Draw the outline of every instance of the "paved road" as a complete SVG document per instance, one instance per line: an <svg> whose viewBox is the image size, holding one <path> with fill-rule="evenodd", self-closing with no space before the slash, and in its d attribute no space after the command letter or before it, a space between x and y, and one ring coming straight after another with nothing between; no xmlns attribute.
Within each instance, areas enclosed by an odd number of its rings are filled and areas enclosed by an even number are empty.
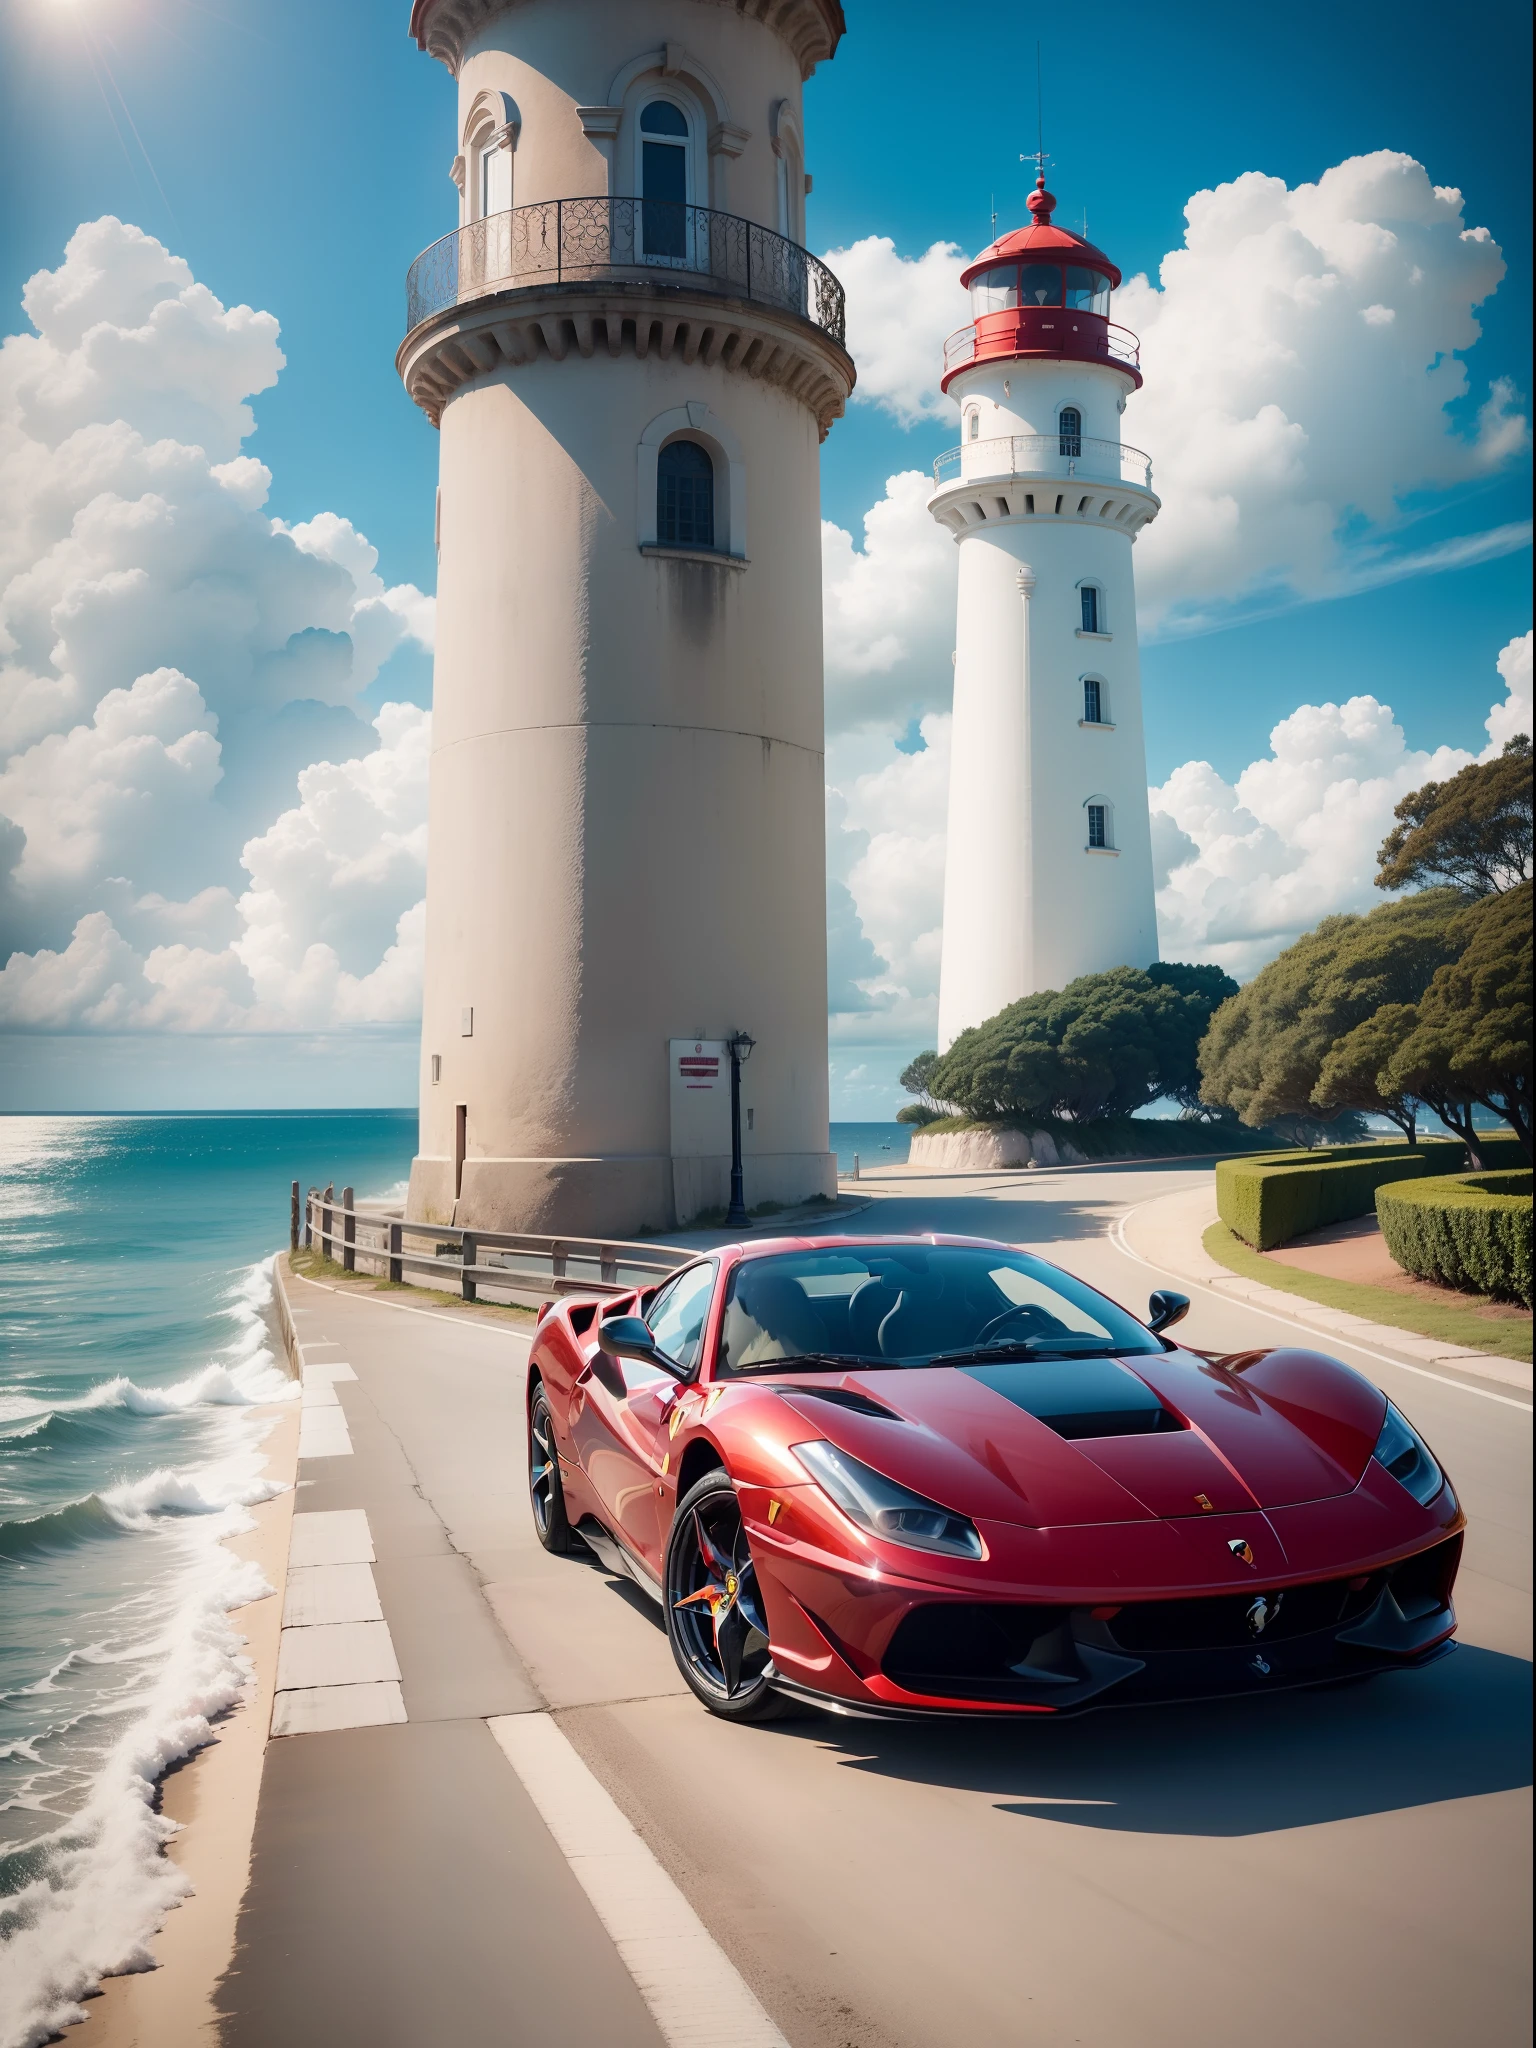
<svg viewBox="0 0 1536 2048"><path fill-rule="evenodd" d="M290 1788L287 1822L266 1791L230 2009L239 2012L282 1950L285 2041L617 2043L648 2036L606 1945L517 1786L476 1749L475 1716L514 1711L536 1694L636 1825L795 2048L1200 2048L1512 2043L1529 2039L1530 1415L1506 1400L1357 1357L1425 1433L1454 1476L1472 1522L1459 1594L1462 1649L1433 1669L1347 1690L1217 1706L1106 1713L1052 1727L844 1722L811 1714L753 1730L708 1718L682 1689L650 1603L591 1564L547 1558L534 1541L524 1499L520 1393L525 1341L504 1328L302 1289L309 1329L341 1343L360 1377L339 1391L361 1453L373 1442L402 1459L443 1579L392 1569L386 1516L377 1578L404 1672L410 1728L302 1738L273 1746L267 1785ZM1126 1207L1197 1180L1199 1169L1151 1168L891 1186L850 1227L973 1230L1040 1249L1133 1305L1159 1280L1105 1234ZM413 1980L448 2005L438 2030L391 2029L387 1995L372 2000L375 2032L311 2028L300 2017L337 1976L323 1894L360 1880L334 1848L312 1847L326 1885L301 1885L309 1916L284 1907L305 1865L297 1817L323 1791L320 1746L369 1741L380 1758L330 1810L340 1835L392 1798L413 1812L405 1881L367 1883L368 1934L352 1941L350 1968ZM465 1674L443 1674L434 1603L461 1596L477 1577L514 1656L480 1635ZM1185 1328L1202 1349L1308 1340L1248 1305L1200 1296ZM546 1961L511 1939L484 1956L498 1882L536 1914ZM478 1797L497 1807L463 1815L464 1857L432 1800ZM413 1928L422 1857L445 1904L429 1928ZM447 1748L428 1746L433 1699L455 1732ZM450 1904L468 1878L473 1939ZM452 1996L467 1969L474 1999Z"/></svg>

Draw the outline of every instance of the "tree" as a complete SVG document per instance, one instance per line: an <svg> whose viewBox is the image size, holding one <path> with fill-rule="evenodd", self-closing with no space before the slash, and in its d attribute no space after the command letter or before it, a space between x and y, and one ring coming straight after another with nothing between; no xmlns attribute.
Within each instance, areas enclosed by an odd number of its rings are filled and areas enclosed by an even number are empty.
<svg viewBox="0 0 1536 2048"><path fill-rule="evenodd" d="M1380 847L1377 886L1384 889L1421 888L1447 883L1473 896L1500 893L1532 878L1532 751L1530 738L1520 734L1506 743L1501 755L1491 761L1472 764L1444 783L1431 782L1404 797L1395 808L1397 823Z"/></svg>
<svg viewBox="0 0 1536 2048"><path fill-rule="evenodd" d="M1392 1119L1411 1143L1415 1129L1414 1091L1377 1086L1378 1069L1368 1065L1363 1041L1346 1063L1342 1042L1387 1004L1413 1004L1425 992L1437 970L1455 958L1459 945L1452 928L1465 899L1452 890L1439 888L1380 906L1367 915L1336 915L1286 949L1217 1012L1198 1056L1204 1100L1232 1108L1249 1127L1283 1127L1289 1118L1304 1143L1344 1113L1376 1112Z"/></svg>
<svg viewBox="0 0 1536 2048"><path fill-rule="evenodd" d="M1196 1051L1213 1008L1234 985L1218 970L1169 967L1146 971L1126 967L1080 978L1062 991L1045 991L1019 1001L958 1038L927 1078L931 1095L979 1117L1070 1118L1080 1121L1131 1112L1166 1094L1194 1088Z"/></svg>
<svg viewBox="0 0 1536 2048"><path fill-rule="evenodd" d="M1410 1020L1393 1020L1389 1030L1402 1032L1383 1075L1389 1086L1412 1091L1464 1139L1475 1162L1482 1164L1471 1109L1479 1104L1510 1123L1529 1159L1532 1153L1531 1106L1532 1066L1532 883L1527 881L1466 908L1455 921L1455 935L1461 942L1455 959L1437 971Z"/></svg>
<svg viewBox="0 0 1536 2048"><path fill-rule="evenodd" d="M939 1062L937 1050L926 1050L913 1057L898 1079L903 1090L919 1099L927 1109L937 1109L930 1087L932 1076Z"/></svg>
<svg viewBox="0 0 1536 2048"><path fill-rule="evenodd" d="M1238 984L1218 965L1157 962L1147 969L1148 978L1156 985L1172 988L1177 994L1196 998L1205 1013L1200 1037L1217 1009L1238 991ZM1201 1094L1198 1060L1199 1038L1191 1044L1187 1067L1164 1074L1163 1093L1179 1102L1186 1115L1214 1121L1226 1113L1219 1106L1206 1103Z"/></svg>

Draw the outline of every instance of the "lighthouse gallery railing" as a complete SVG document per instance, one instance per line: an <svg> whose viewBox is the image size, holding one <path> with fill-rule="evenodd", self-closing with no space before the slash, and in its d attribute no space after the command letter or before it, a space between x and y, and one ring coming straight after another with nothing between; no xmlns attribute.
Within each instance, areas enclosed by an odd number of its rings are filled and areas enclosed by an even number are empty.
<svg viewBox="0 0 1536 2048"><path fill-rule="evenodd" d="M1141 450L1122 443L1083 436L1054 434L998 437L969 441L940 455L932 465L936 488L953 481L971 481L1014 476L1040 476L1129 483L1151 489L1152 458Z"/></svg>
<svg viewBox="0 0 1536 2048"><path fill-rule="evenodd" d="M679 202L612 197L555 200L499 213L465 225L429 246L411 265L407 279L407 330L436 314L490 292L558 283L617 281L698 285L790 312L813 323L842 346L846 339L845 293L834 273L802 247L746 219Z"/></svg>

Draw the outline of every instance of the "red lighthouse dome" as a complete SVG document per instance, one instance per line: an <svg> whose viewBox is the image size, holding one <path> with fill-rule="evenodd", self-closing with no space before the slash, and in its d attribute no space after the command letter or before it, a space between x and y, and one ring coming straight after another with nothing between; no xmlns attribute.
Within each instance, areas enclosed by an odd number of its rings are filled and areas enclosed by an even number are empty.
<svg viewBox="0 0 1536 2048"><path fill-rule="evenodd" d="M1045 189L1043 174L1028 200L1031 223L997 240L963 272L961 282L971 293L972 321L946 341L942 388L947 390L952 377L975 363L1013 358L1105 362L1140 387L1138 337L1108 320L1111 292L1121 284L1121 273L1105 254L1084 238L1052 224L1056 198Z"/></svg>

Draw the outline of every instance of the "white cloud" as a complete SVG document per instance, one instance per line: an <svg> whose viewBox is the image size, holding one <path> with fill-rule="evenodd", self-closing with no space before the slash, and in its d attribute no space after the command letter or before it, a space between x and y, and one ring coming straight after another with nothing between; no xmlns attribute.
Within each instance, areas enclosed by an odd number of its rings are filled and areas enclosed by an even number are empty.
<svg viewBox="0 0 1536 2048"><path fill-rule="evenodd" d="M348 520L327 512L289 527L264 513L271 473L240 447L255 425L247 399L272 385L283 366L275 318L247 307L224 308L159 242L110 217L80 227L58 269L31 278L23 299L36 330L0 343L0 952L4 1016L34 1028L284 1029L403 1019L416 1001L424 831L423 714L394 704L370 722L358 699L404 640L431 647L434 601L410 584L385 585L373 546Z"/></svg>
<svg viewBox="0 0 1536 2048"><path fill-rule="evenodd" d="M1411 494L1450 488L1490 473L1528 443L1528 428L1507 380L1495 381L1468 432L1447 409L1467 397L1470 381L1460 357L1481 333L1474 311L1505 275L1502 255L1485 228L1464 226L1461 192L1432 185L1422 166L1399 152L1382 151L1348 160L1296 189L1255 171L1189 200L1184 244L1162 260L1159 288L1136 276L1116 296L1113 316L1141 334L1145 386L1127 404L1124 435L1150 451L1163 510L1137 544L1138 594L1144 622L1177 630L1200 626L1230 604L1281 593L1306 600L1442 565L1421 556L1398 562L1392 542Z"/></svg>
<svg viewBox="0 0 1536 2048"><path fill-rule="evenodd" d="M828 250L825 258L847 291L848 345L859 370L853 401L877 405L905 426L953 417L953 408L937 387L945 338L968 319L967 302L958 282L967 259L955 244L938 241L917 259L901 257L890 237L869 237L846 248Z"/></svg>
<svg viewBox="0 0 1536 2048"><path fill-rule="evenodd" d="M835 734L879 722L903 722L939 705L947 708L951 689L958 554L953 538L925 510L933 484L925 471L907 471L887 478L884 497L864 515L863 549L856 549L851 534L828 521L822 525L823 609L828 731Z"/></svg>
<svg viewBox="0 0 1536 2048"><path fill-rule="evenodd" d="M1151 793L1155 847L1164 853L1157 904L1160 948L1164 958L1215 961L1243 979L1328 914L1366 910L1382 899L1374 887L1378 847L1392 826L1394 805L1413 788L1454 773L1473 757L1456 748L1410 751L1389 707L1366 694L1340 704L1304 705L1273 728L1270 755L1251 764L1229 785L1206 760L1188 761Z"/></svg>
<svg viewBox="0 0 1536 2048"><path fill-rule="evenodd" d="M1518 735L1533 738L1532 634L1529 629L1525 634L1509 642L1499 655L1497 665L1506 687L1507 694L1503 702L1493 707L1485 723L1491 740L1482 757L1486 759L1501 751L1505 742Z"/></svg>

